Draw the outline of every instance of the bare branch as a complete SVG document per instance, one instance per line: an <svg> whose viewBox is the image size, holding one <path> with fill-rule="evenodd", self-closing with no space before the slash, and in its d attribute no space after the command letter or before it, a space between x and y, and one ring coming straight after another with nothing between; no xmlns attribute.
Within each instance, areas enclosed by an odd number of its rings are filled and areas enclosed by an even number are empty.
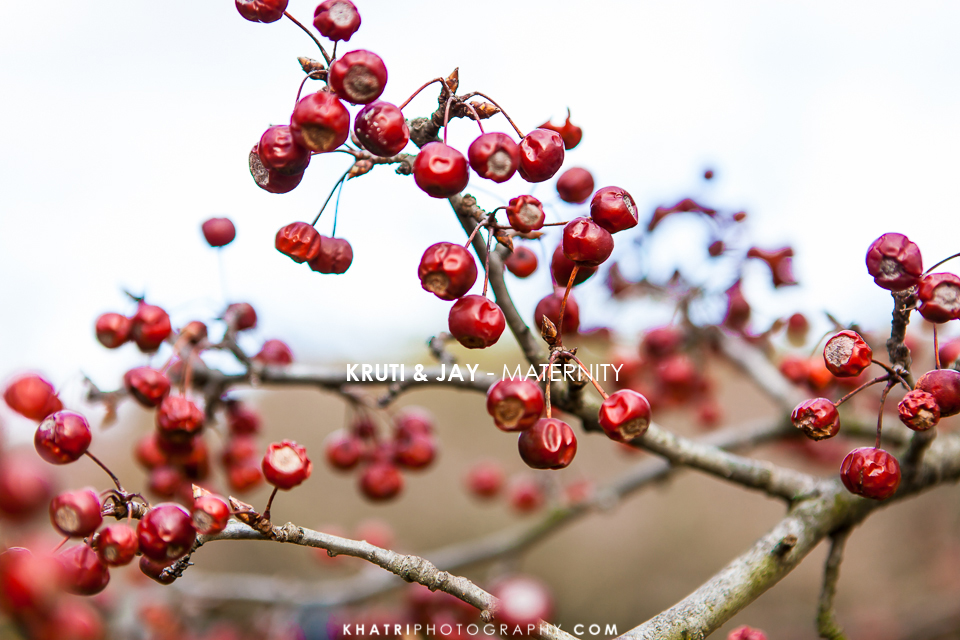
<svg viewBox="0 0 960 640"><path fill-rule="evenodd" d="M819 636L827 640L847 640L846 636L836 621L836 616L834 608L834 601L845 544L851 533L851 529L843 529L831 535L831 546L825 566L823 583L818 607L817 624Z"/></svg>
<svg viewBox="0 0 960 640"><path fill-rule="evenodd" d="M766 358L762 352L749 344L742 339L717 330L711 336L720 347L720 351L730 362L747 375L750 380L769 397L785 412L789 412L806 397L784 377L778 369Z"/></svg>

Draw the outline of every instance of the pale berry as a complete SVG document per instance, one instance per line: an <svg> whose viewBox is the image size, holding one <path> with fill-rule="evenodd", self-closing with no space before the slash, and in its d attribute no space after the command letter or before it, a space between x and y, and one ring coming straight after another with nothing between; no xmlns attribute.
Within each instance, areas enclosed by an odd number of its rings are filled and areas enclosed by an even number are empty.
<svg viewBox="0 0 960 640"><path fill-rule="evenodd" d="M746 626L742 626L732 630L728 636L727 640L768 640L766 635L763 631Z"/></svg>
<svg viewBox="0 0 960 640"><path fill-rule="evenodd" d="M525 633L531 627L536 630L542 620L550 619L553 614L553 603L549 592L543 583L531 577L518 575L502 579L491 587L490 592L501 601L493 619L500 625L504 625L510 630L518 628ZM537 636L538 632L534 630L533 637Z"/></svg>

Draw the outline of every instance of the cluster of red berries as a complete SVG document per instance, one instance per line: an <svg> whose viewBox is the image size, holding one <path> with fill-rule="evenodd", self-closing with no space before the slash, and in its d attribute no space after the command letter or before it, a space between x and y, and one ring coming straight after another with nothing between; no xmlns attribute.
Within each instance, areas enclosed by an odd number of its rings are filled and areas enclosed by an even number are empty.
<svg viewBox="0 0 960 640"><path fill-rule="evenodd" d="M548 482L543 476L533 476L528 473L519 473L508 479L502 466L494 460L480 460L469 468L464 477L464 483L468 492L480 501L489 502L503 495L507 503L514 512L521 515L534 513L547 504L552 492L557 491L556 479L552 479ZM559 487L559 492L552 497L568 504L581 502L591 495L592 485L584 479L578 479Z"/></svg>
<svg viewBox="0 0 960 640"><path fill-rule="evenodd" d="M95 328L98 341L104 346L111 349L117 348L131 340L145 353L154 353L173 332L169 316L163 308L140 301L135 314L131 318L117 313L105 313L97 319Z"/></svg>

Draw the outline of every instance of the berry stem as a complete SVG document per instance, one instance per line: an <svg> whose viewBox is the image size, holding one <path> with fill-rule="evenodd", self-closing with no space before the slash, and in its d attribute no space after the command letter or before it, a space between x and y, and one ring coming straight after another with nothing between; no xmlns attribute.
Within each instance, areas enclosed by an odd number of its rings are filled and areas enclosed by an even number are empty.
<svg viewBox="0 0 960 640"><path fill-rule="evenodd" d="M438 77L425 83L420 87L406 100L398 107L401 110L406 106L422 91L427 87L434 83L439 82L444 82L444 78Z"/></svg>
<svg viewBox="0 0 960 640"><path fill-rule="evenodd" d="M580 368L587 376L590 381L605 401L609 397L608 395L594 378L591 374L589 370L579 358L571 352L561 352L563 356L573 359L578 364Z"/></svg>
<svg viewBox="0 0 960 640"><path fill-rule="evenodd" d="M571 272L561 304L559 313L557 329L557 343L562 345L562 331L565 309L569 295L574 283L579 267L578 263L574 263L574 266Z"/></svg>
<svg viewBox="0 0 960 640"><path fill-rule="evenodd" d="M265 509L263 515L264 518L269 521L273 501L278 492L279 488L275 486L269 498Z"/></svg>
<svg viewBox="0 0 960 640"><path fill-rule="evenodd" d="M933 324L933 335L934 347L935 369L939 370L941 367L939 352L938 329L938 324Z"/></svg>
<svg viewBox="0 0 960 640"><path fill-rule="evenodd" d="M62 541L59 543L57 545L51 552L51 554L55 554L71 539L68 537L64 537Z"/></svg>
<svg viewBox="0 0 960 640"><path fill-rule="evenodd" d="M488 236L485 255L484 268L485 275L482 294L486 298L489 284L489 265L492 241L495 234L492 228L488 230Z"/></svg>
<svg viewBox="0 0 960 640"><path fill-rule="evenodd" d="M950 256L938 262L929 268L924 272L924 275L931 273L935 269L945 263L955 258L960 257L960 252Z"/></svg>
<svg viewBox="0 0 960 640"><path fill-rule="evenodd" d="M889 380L882 393L878 417L877 430L875 445L876 450L880 448L881 438L883 411L886 398L889 392L896 383L894 380Z"/></svg>
<svg viewBox="0 0 960 640"><path fill-rule="evenodd" d="M551 380L553 367L559 351L553 351L550 355L546 369L544 371L544 377L546 386L545 391L545 414L548 419L552 417L551 394Z"/></svg>
<svg viewBox="0 0 960 640"><path fill-rule="evenodd" d="M331 233L331 238L335 238L336 234L336 230L338 217L339 203L340 197L346 180L341 180L336 199L335 203L334 218L333 225Z"/></svg>
<svg viewBox="0 0 960 640"><path fill-rule="evenodd" d="M88 457L107 473L121 494L125 494L126 493L121 484L117 476L101 461L88 450L83 454Z"/></svg>
<svg viewBox="0 0 960 640"><path fill-rule="evenodd" d="M481 134L485 134L485 132L479 115L475 108L469 103L464 103L465 107L473 114L475 122L476 121L481 132Z"/></svg>
<svg viewBox="0 0 960 640"><path fill-rule="evenodd" d="M570 223L568 222L570 221L559 221L561 222L544 223L542 226L546 227L547 226L564 226Z"/></svg>
<svg viewBox="0 0 960 640"><path fill-rule="evenodd" d="M447 100L444 109L443 134L443 142L445 146L447 143L447 137L448 127L450 108L454 98L452 94Z"/></svg>
<svg viewBox="0 0 960 640"><path fill-rule="evenodd" d="M320 42L309 30L309 29L292 16L288 11L284 11L283 15L290 20L308 35L315 43L318 47L328 66L331 64L331 57L329 56Z"/></svg>
<svg viewBox="0 0 960 640"><path fill-rule="evenodd" d="M302 93L303 88L308 79L316 79L313 74L318 72L314 71L307 74L305 78L301 82L298 89L297 96L295 102L295 106L299 103Z"/></svg>
<svg viewBox="0 0 960 640"><path fill-rule="evenodd" d="M897 371L890 366L882 362L875 359L871 359L871 362L879 366L889 373L889 374L902 384L907 391L910 391L912 388Z"/></svg>
<svg viewBox="0 0 960 640"><path fill-rule="evenodd" d="M877 383L887 381L894 380L894 384L896 383L891 374L885 374L862 384L833 403L837 408L861 391Z"/></svg>
<svg viewBox="0 0 960 640"><path fill-rule="evenodd" d="M320 217L339 186L345 181L352 167L348 168L337 181L327 197L320 210L311 225L314 226L319 222Z"/></svg>
<svg viewBox="0 0 960 640"><path fill-rule="evenodd" d="M468 98L477 95L482 97L491 102L505 117L521 139L525 137L519 128L502 107L493 99L481 92L473 92L461 97L464 101Z"/></svg>

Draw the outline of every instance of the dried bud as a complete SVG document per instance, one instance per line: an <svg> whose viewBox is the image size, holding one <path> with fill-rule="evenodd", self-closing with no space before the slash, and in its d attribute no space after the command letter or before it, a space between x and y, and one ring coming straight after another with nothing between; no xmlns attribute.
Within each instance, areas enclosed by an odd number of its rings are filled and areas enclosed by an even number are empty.
<svg viewBox="0 0 960 640"><path fill-rule="evenodd" d="M556 326L545 314L541 320L541 335L542 337L548 345L552 346L556 345L558 332Z"/></svg>
<svg viewBox="0 0 960 640"><path fill-rule="evenodd" d="M374 165L371 160L357 160L348 173L347 179L351 179L368 173Z"/></svg>
<svg viewBox="0 0 960 640"><path fill-rule="evenodd" d="M311 58L300 56L298 59L302 69L305 73L309 75L319 71L326 71L324 64Z"/></svg>
<svg viewBox="0 0 960 640"><path fill-rule="evenodd" d="M455 68L451 74L444 80L444 84L447 90L455 94L459 86L459 69Z"/></svg>
<svg viewBox="0 0 960 640"><path fill-rule="evenodd" d="M498 113L500 113L500 109L494 105L488 102L475 100L469 103L477 113L481 119L489 118Z"/></svg>
<svg viewBox="0 0 960 640"><path fill-rule="evenodd" d="M495 239L509 250L512 252L514 249L514 245L512 240L505 230L497 229L495 232Z"/></svg>

